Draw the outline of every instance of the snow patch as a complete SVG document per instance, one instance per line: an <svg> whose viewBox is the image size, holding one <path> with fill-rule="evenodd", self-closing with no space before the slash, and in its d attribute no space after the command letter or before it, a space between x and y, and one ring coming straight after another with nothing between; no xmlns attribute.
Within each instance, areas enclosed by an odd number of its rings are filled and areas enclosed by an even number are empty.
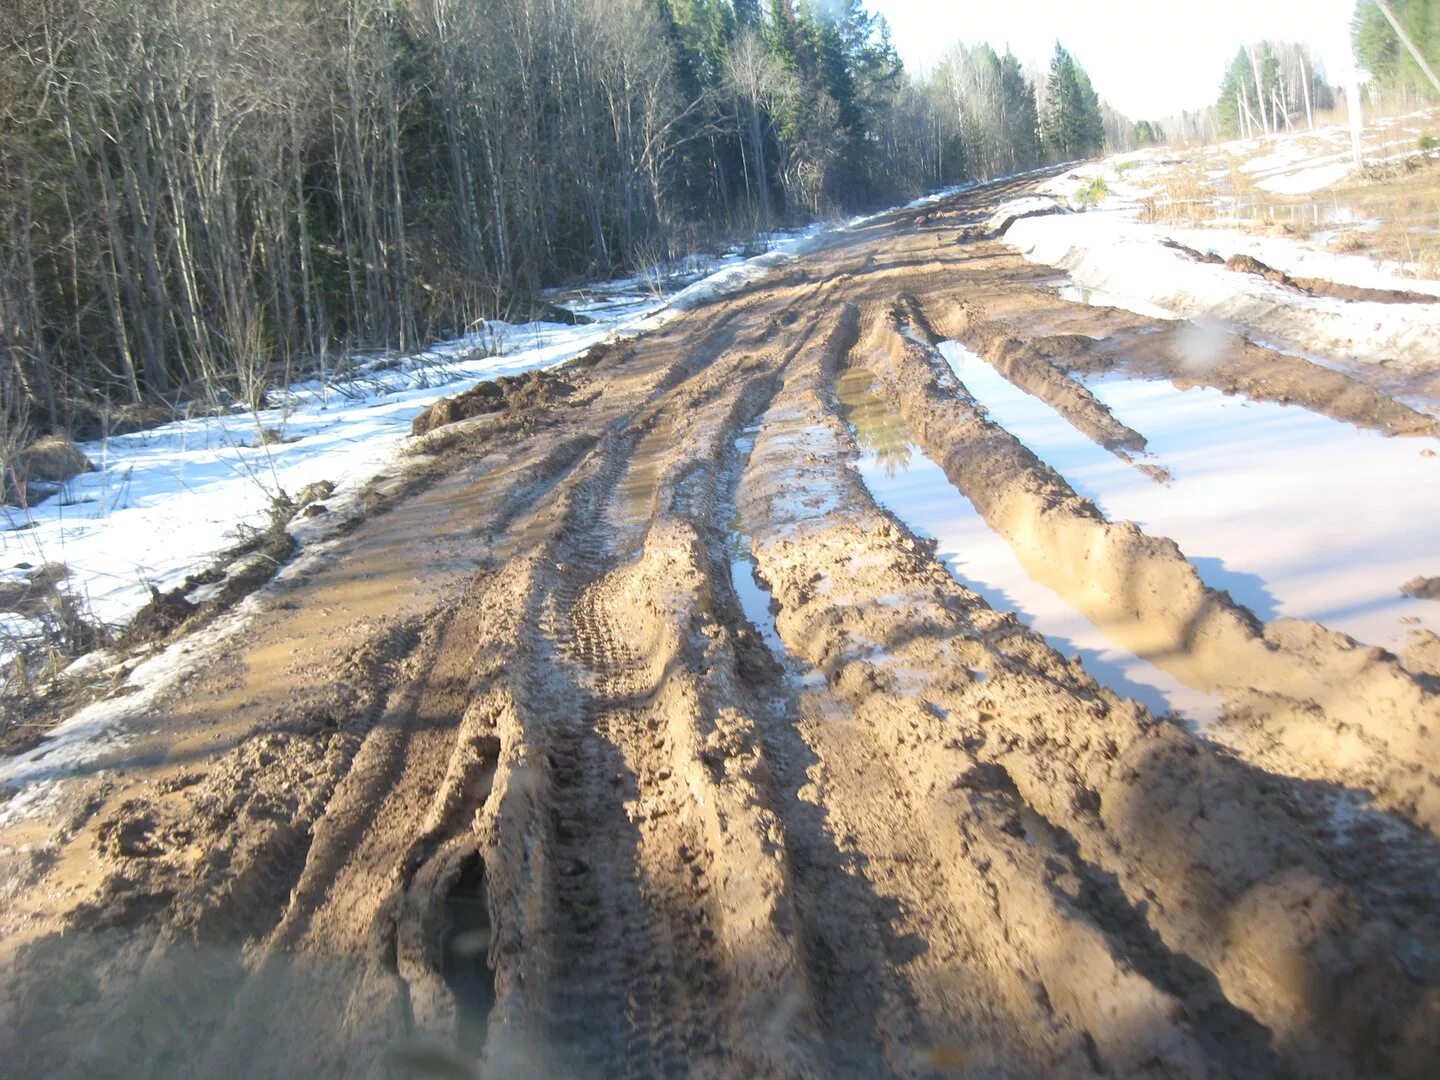
<svg viewBox="0 0 1440 1080"><path fill-rule="evenodd" d="M1123 300L1122 306L1150 305L1185 318L1232 323L1320 352L1332 353L1372 363L1392 364L1397 370L1425 370L1440 361L1440 305L1408 305L1347 301L1305 295L1252 275L1197 262L1163 244L1168 235L1163 228L1138 222L1130 209L1104 209L1085 213L1031 217L1015 222L1005 239L1029 261L1065 270L1076 285ZM1415 289L1418 283L1390 278L1383 287ZM1316 254L1309 256L1311 270L1334 266ZM1298 251L1293 258L1276 260L1298 267L1301 263ZM1276 240L1266 250L1273 256L1284 241ZM1440 283L1431 282L1428 291L1440 290ZM1207 233L1206 240L1213 247L1218 241Z"/></svg>

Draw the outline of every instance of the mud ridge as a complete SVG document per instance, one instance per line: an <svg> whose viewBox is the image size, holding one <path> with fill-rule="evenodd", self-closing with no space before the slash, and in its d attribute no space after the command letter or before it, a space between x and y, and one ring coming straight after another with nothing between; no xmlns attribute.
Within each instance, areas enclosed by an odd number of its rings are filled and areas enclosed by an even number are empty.
<svg viewBox="0 0 1440 1080"><path fill-rule="evenodd" d="M1099 338L1086 334L1041 334L1030 340L1034 349L1064 371L1088 373L1117 372L1168 379L1181 389L1204 385L1254 400L1299 406L1342 422L1391 435L1440 437L1440 421L1393 398L1381 388L1369 384L1354 375L1261 345L1221 327L1176 326L1102 308L1088 308L1083 311L1086 325L1101 331ZM1024 320L1012 320L986 312L983 304L968 303L1004 332L1024 337ZM950 324L944 312L954 301L946 297L942 303L927 302L927 310L938 311L937 324L947 336L954 331L964 340L965 329Z"/></svg>
<svg viewBox="0 0 1440 1080"><path fill-rule="evenodd" d="M873 353L877 372L890 380L903 411L924 446L991 525L1012 542L1024 562L1111 635L1197 689L1223 692L1236 732L1264 717L1267 761L1283 760L1300 775L1364 787L1432 831L1440 828L1440 804L1435 795L1437 748L1425 733L1440 720L1440 702L1388 653L1300 620L1280 620L1265 627L1222 592L1208 588L1172 541L1147 536L1130 522L1110 522L1011 435L982 417L938 354L907 339L899 327L911 325L934 342L934 331L908 302L891 314L890 349Z"/></svg>
<svg viewBox="0 0 1440 1080"><path fill-rule="evenodd" d="M1003 375L1016 386L1051 405L1075 427L1099 445L1113 451L1143 452L1147 446L1145 437L1116 419L1105 404L1095 397L1087 387L1057 367L1034 345L1013 335L1002 325L985 319L979 308L964 302L955 302L945 313L935 316L947 337L963 341L986 359Z"/></svg>
<svg viewBox="0 0 1440 1080"><path fill-rule="evenodd" d="M791 545L797 531L792 527L759 550L782 607L780 633L819 666L863 714L869 702L884 702L885 730L907 751L906 764L928 793L970 791L970 810L1011 783L1045 821L1065 821L1084 858L1116 878L1167 948L1212 972L1224 997L1269 1029L1275 1050L1303 1072L1338 1052L1364 1074L1379 1059L1434 1052L1411 1024L1431 1006L1428 994L1412 985L1396 959L1413 910L1389 925L1389 952L1357 954L1349 945L1353 928L1365 921L1354 893L1333 881L1305 831L1290 815L1278 784L1085 682L1066 694L1076 675L1046 648L1031 649L1031 656L1053 674L1039 682L1004 655L985 657L984 641L955 610L986 610L926 556L917 563L892 525L871 527L881 550L865 561L911 567L934 600L889 606L866 601L856 557L846 554L843 573L824 573L823 522L804 535L803 559ZM1226 1028L1227 1005L1201 994L1180 1013L1161 986L1132 984L1125 999L1152 1018L1143 1054L1167 1054L1181 1072L1195 1067L1202 1044L1233 1045L1237 1032ZM1358 1001L1320 1005L1310 987L1324 985L1335 995L1356 979L1384 989L1385 1005L1366 1005L1366 1021L1357 1022ZM1069 1020L1085 1024L1105 1056L1135 1053L1132 1029L1107 1031L1073 999ZM1268 970L1306 972L1301 979L1254 983L1248 953L1261 946L1269 952ZM1094 956L1083 965L1086 978L1102 978L1113 944L1096 928ZM1071 969L1049 970L1044 983L1052 1003L1082 975ZM1028 875L1012 886L1017 913L1041 902ZM1296 903L1329 914L1303 926L1292 921ZM1222 1022L1219 1031L1194 1034L1181 1017ZM937 774L927 778L915 753L920 746L935 755ZM1375 1023L1417 1042L1396 1046L1376 1034ZM1006 691L1011 682L1031 682L1022 707ZM906 695L898 700L892 670L904 670ZM1017 826L989 840L1027 833L1022 812ZM1231 924L1230 937L1216 940L1215 919ZM1185 985L1185 962L1176 961L1174 985ZM1377 931L1387 917L1372 912L1366 925ZM813 414L819 430L836 422ZM953 656L963 648L970 654L958 665ZM1061 936L1077 940L1073 924ZM1262 935L1240 929L1265 925Z"/></svg>
<svg viewBox="0 0 1440 1080"><path fill-rule="evenodd" d="M172 649L198 652L86 759L0 805L0 1054L15 1072L81 1075L770 1077L1432 1076L1440 1062L1440 850L1433 741L1440 638L1417 633L1403 663L1308 623L1266 623L1203 584L1176 545L1105 517L973 403L933 347L939 335L967 336L1010 381L1143 470L1141 433L1119 425L1078 376L1110 371L1206 383L1396 434L1436 434L1436 425L1350 375L1257 347L1226 331L1058 301L1052 274L978 234L1002 200L1034 188L1036 177L999 182L833 233L762 280L540 375L477 391L453 410L477 414L414 440L418 467L376 482L372 508L275 575L223 640L182 628ZM972 502L1030 570L1134 651L1225 697L1226 720L1197 733L1104 689L1084 667L957 579L931 542L878 505L862 478L860 384L871 407L915 436L885 460L899 468L923 449L951 479L932 496Z"/></svg>
<svg viewBox="0 0 1440 1080"><path fill-rule="evenodd" d="M1304 277L1295 278L1248 255L1237 254L1224 261L1228 270L1258 276L1272 283L1308 296L1317 296L1350 301L1395 304L1432 304L1440 301L1435 295L1400 290L1368 288L1339 283L1320 278Z"/></svg>
<svg viewBox="0 0 1440 1080"><path fill-rule="evenodd" d="M1056 888L1044 854L1026 842L1017 806L1003 795L1007 782L982 770L965 782L974 760L953 735L943 735L947 710L933 706L929 694L902 693L888 669L903 668L907 681L924 680L926 671L958 672L968 685L974 671L1009 663L986 645L977 627L956 627L957 607L971 601L915 541L906 539L866 498L828 445L846 439L834 415L822 411L820 386L849 349L844 341L832 341L831 360L788 384L756 447L754 468L768 480L753 483L749 496L771 524L756 531L756 559L781 601L780 629L786 643L821 669L873 739L873 747L910 780L906 793L946 871L944 900L980 940L980 956L997 950L1009 960L1000 969L976 970L970 977L999 998L972 1019L962 1045L979 1047L996 1038L985 1013L1002 1002L1012 1011L1009 1023L1042 1043L1018 1054L1076 1069L1090 1059L1092 1039L1100 1058L1123 1069L1158 1059L1189 1075L1207 1075L1203 1055L1182 1016L1184 1009L1164 991L1129 971L1129 962L1116 956L1102 931ZM894 603L858 603L876 580L884 581ZM891 621L910 622L909 635L897 638L886 632ZM788 498L785 490L798 487L811 495L802 501ZM812 459L820 463L796 473L793 461ZM844 519L827 515L836 502L848 509ZM850 341L856 335L856 311L848 316ZM804 417L804 428L793 434L785 429ZM925 653L934 666L912 661Z"/></svg>

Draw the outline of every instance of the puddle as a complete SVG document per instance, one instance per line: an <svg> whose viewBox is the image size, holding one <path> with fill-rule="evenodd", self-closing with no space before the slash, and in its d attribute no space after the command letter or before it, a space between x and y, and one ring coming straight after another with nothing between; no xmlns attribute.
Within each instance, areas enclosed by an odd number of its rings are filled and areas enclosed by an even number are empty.
<svg viewBox="0 0 1440 1080"><path fill-rule="evenodd" d="M1072 303L1125 310L1148 318L1173 321L1179 317L1173 312L1138 299L1070 283L1056 286L1054 290L1059 299Z"/></svg>
<svg viewBox="0 0 1440 1080"><path fill-rule="evenodd" d="M460 1049L478 1060L484 1048L490 1013L495 1003L494 975L488 963L491 929L483 863L478 854L467 858L459 877L446 899L445 906L450 928L444 945L443 976L455 999L457 1010L457 1039Z"/></svg>
<svg viewBox="0 0 1440 1080"><path fill-rule="evenodd" d="M837 389L845 419L851 424L862 452L857 469L876 501L904 521L913 532L937 541L937 554L957 580L979 593L993 608L1012 611L1063 655L1079 655L1087 671L1099 682L1119 694L1140 701L1158 715L1173 711L1194 722L1216 719L1220 711L1219 696L1196 691L1111 639L1051 588L1031 576L1005 539L991 530L971 504L914 442L902 416L872 389L873 375L864 369L852 368L839 379Z"/></svg>
<svg viewBox="0 0 1440 1080"><path fill-rule="evenodd" d="M1381 219L1368 216L1351 204L1331 199L1323 201L1280 202L1237 200L1223 220L1242 222L1285 225L1297 230L1306 230L1312 235L1326 230L1338 232L1341 228L1359 231L1373 231L1381 226Z"/></svg>
<svg viewBox="0 0 1440 1080"><path fill-rule="evenodd" d="M1151 459L1171 472L1172 484L1160 487L1095 445L1043 402L1019 390L965 346L950 342L940 348L953 370L990 414L1113 519L1132 519L1149 533L1175 539L1208 584L1226 590L1266 621L1283 616L1313 619L1370 644L1403 650L1410 630L1420 626L1440 632L1440 604L1401 596L1400 585L1414 577L1440 574L1440 457L1422 457L1423 449L1440 450L1440 439L1386 438L1295 407L1250 401L1202 387L1181 391L1169 383L1108 376L1085 380L1091 391L1121 420L1148 438Z"/></svg>
<svg viewBox="0 0 1440 1080"><path fill-rule="evenodd" d="M770 591L759 576L751 553L749 528L737 508L729 522L729 548L731 580L745 616L777 659L784 660L788 655L779 634ZM753 451L759 430L757 423L744 429L734 442L739 459L738 471L743 472Z"/></svg>

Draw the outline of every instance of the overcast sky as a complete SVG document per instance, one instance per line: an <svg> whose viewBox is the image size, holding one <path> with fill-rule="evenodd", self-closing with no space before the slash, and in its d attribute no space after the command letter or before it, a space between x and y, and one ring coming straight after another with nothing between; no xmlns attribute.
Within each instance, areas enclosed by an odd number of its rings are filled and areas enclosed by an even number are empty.
<svg viewBox="0 0 1440 1080"><path fill-rule="evenodd" d="M868 7L889 19L896 45L907 65L916 71L930 68L953 41L988 41L1000 53L1008 44L1025 66L1048 60L1057 38L1082 62L1100 95L1132 119L1163 116L1213 103L1227 63L1242 43L1263 39L1299 41L1310 45L1319 56L1332 83L1343 83L1350 73L1349 23L1356 0L1078 0L870 0Z"/></svg>

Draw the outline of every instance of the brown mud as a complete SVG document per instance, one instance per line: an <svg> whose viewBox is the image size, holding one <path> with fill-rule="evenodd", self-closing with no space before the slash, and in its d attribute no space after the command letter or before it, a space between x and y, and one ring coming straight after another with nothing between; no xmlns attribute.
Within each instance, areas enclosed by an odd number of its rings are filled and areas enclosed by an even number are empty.
<svg viewBox="0 0 1440 1080"><path fill-rule="evenodd" d="M1313 277L1294 277L1247 254L1236 254L1225 260L1211 253L1201 252L1172 240L1166 240L1165 245L1199 262L1211 264L1222 264L1231 271L1254 275L1272 283L1305 295L1350 301L1398 304L1430 304L1440 302L1440 298L1432 294L1404 290L1386 289L1356 286Z"/></svg>
<svg viewBox="0 0 1440 1080"><path fill-rule="evenodd" d="M954 241L1026 184L1009 182L841 233L785 270L626 345L593 353L546 376L471 394L423 442L445 448L433 474L255 593L251 618L219 643L181 634L200 657L119 741L57 779L34 810L0 817L0 1058L16 1075L731 1076L1430 1076L1440 1064L1440 861L1435 748L1440 696L1420 646L1409 666L1311 624L1267 624L1201 584L1176 545L1106 519L1012 436L979 415L930 345L941 334L972 342L1001 372L1117 453L1144 448L1069 372L1122 365L1163 374L1182 331L1141 334L1146 320L1058 303L1032 268L991 240ZM1084 669L953 578L928 545L875 503L851 465L857 444L844 418L862 367L957 487L1032 566L1120 639L1227 700L1222 747L1103 689ZM1342 373L1254 348L1206 375L1258 396L1273 392L1338 419L1403 434L1434 433L1434 423ZM772 650L746 618L730 577L737 509L784 648ZM735 440L758 425L754 451L742 456Z"/></svg>

